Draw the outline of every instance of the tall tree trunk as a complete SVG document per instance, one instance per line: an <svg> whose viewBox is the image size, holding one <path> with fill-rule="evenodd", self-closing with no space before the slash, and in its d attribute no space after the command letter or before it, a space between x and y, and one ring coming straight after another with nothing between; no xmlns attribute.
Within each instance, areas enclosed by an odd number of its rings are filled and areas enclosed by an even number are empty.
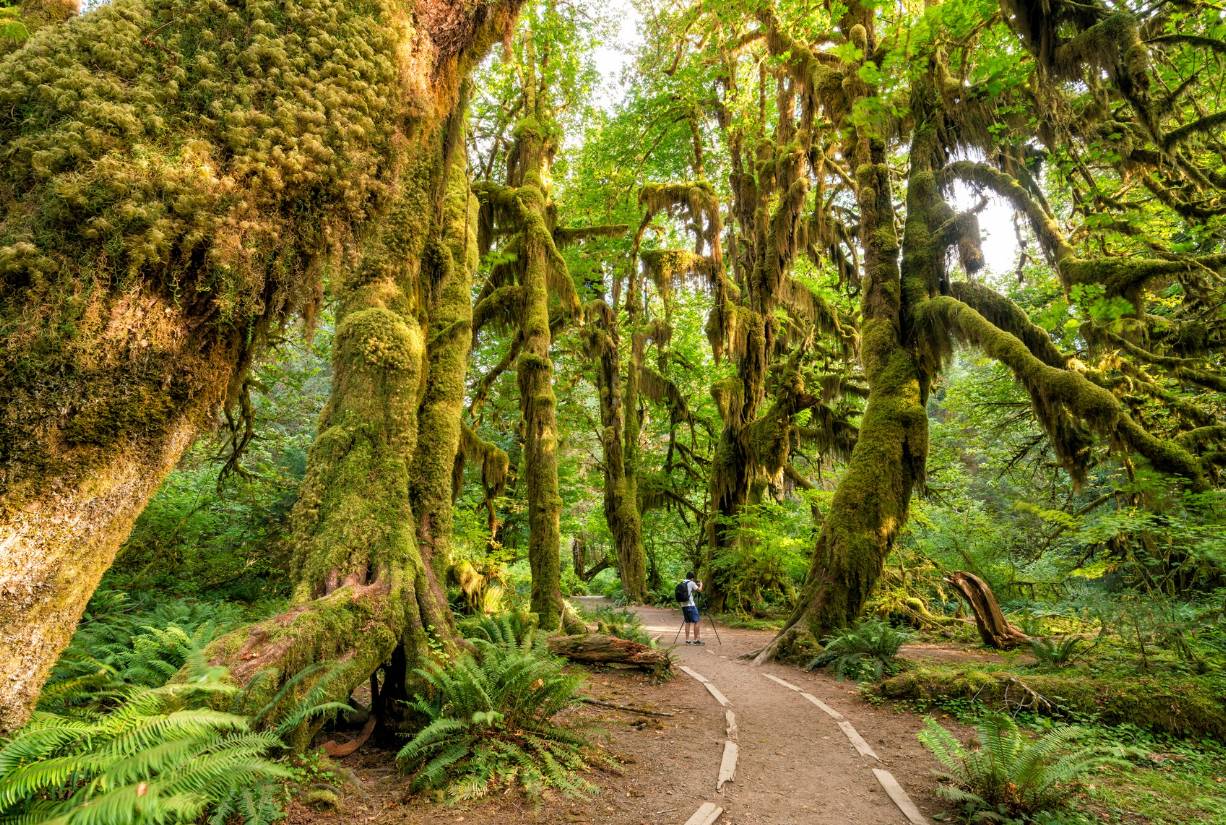
<svg viewBox="0 0 1226 825"><path fill-rule="evenodd" d="M522 302L522 348L516 364L524 442L523 459L529 518L529 559L531 571L531 609L538 615L541 627L552 630L560 626L563 608L560 585L560 526L561 498L558 485L556 399L553 388L549 307L550 269L559 267L546 212L547 198L544 178L550 150L542 127L536 119L525 119L518 127L516 157L510 181L522 206L524 267L521 276Z"/></svg>
<svg viewBox="0 0 1226 825"><path fill-rule="evenodd" d="M318 301L320 265L354 229L387 210L392 182L406 137L434 133L455 102L458 78L510 20L515 2L475 7L457 2L362 6L334 0L274 10L255 5L236 10L178 0L115 0L68 26L46 26L0 65L5 110L23 114L0 120L0 139L9 151L0 182L0 384L0 725L0 731L19 726L32 710L42 683L137 514L220 401L237 386L270 328ZM371 274L364 297L350 295L337 357L353 357L362 340L395 348L371 355L401 368L422 336L411 320L386 317L398 300L385 277ZM400 375L385 381L356 363L338 383L370 397L334 398L328 415L347 422L401 399ZM357 473L350 451L383 449L371 432L341 424L316 446L316 461ZM370 579L363 592L405 586L318 549L299 566L313 573ZM302 626L314 612L296 608L280 620L316 637L363 636L366 618ZM320 51L301 47L326 29L337 47ZM352 482L384 489L399 485L366 472ZM263 127L273 120L298 124L293 135ZM246 53L258 50L264 71L252 74ZM387 435L405 442L405 422L394 422Z"/></svg>
<svg viewBox="0 0 1226 825"><path fill-rule="evenodd" d="M434 239L427 247L422 281L429 319L428 371L419 416L419 446L414 461L410 501L416 515L419 547L424 560L433 570L437 582L444 582L451 563L451 537L456 457L461 454L462 412L465 398L467 365L472 341L472 280L479 262L477 243L477 201L470 190L461 117L453 117L444 147L451 155L443 159L449 170Z"/></svg>
<svg viewBox="0 0 1226 825"><path fill-rule="evenodd" d="M450 523L452 463L460 442L458 386L463 386L468 341L467 286L471 272L468 239L473 232L458 110L447 123L426 124L404 143L405 168L400 172L392 206L363 245L360 265L343 281L337 322L332 393L309 456L307 473L291 517L295 549L293 606L286 613L228 635L209 649L213 661L229 665L237 679L248 684L258 676L277 686L306 664L330 664L329 692L341 699L381 667L384 674L375 710L381 716L395 715L409 669L439 646L453 648L454 628L442 581Z"/></svg>
<svg viewBox="0 0 1226 825"><path fill-rule="evenodd" d="M926 402L929 377L938 365L926 357L913 324L915 309L942 288L944 259L949 243L938 237L937 228L951 213L936 186L934 166L941 159L932 102L924 97L927 88L919 80L913 94L914 129L907 186L905 235L900 257L884 139L861 130L851 155L856 161L861 243L865 249L861 357L869 393L857 440L817 540L811 564L797 606L785 628L757 659L805 652L815 640L858 619L897 536L906 521L913 488L924 480L928 441ZM863 23L871 34L871 12L864 12Z"/></svg>
<svg viewBox="0 0 1226 825"><path fill-rule="evenodd" d="M588 350L593 359L601 413L601 442L603 458L604 492L603 506L607 524L613 539L618 571L625 596L630 602L641 603L646 600L646 559L642 539L641 519L637 498L637 485L627 454L633 455L627 430L638 411L624 402L620 374L621 364L615 311L602 301L596 301L588 306ZM632 382L637 386L635 371L640 365L631 358L626 397L630 395Z"/></svg>

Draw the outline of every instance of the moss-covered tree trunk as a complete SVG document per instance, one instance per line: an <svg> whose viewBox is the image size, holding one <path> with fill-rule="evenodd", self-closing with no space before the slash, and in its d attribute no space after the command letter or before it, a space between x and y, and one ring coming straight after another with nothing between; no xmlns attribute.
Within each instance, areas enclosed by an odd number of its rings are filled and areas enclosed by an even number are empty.
<svg viewBox="0 0 1226 825"><path fill-rule="evenodd" d="M522 347L516 365L521 414L524 478L528 501L529 529L529 559L531 571L531 606L543 628L554 629L560 626L563 608L560 586L560 527L561 499L558 483L557 455L558 435L551 354L550 305L550 271L560 265L547 220L545 175L551 150L542 124L535 117L522 120L517 130L515 156L510 175L523 222L523 268L521 274Z"/></svg>
<svg viewBox="0 0 1226 825"><path fill-rule="evenodd" d="M444 148L451 154L443 159L449 170L437 225L423 261L422 285L428 318L428 360L426 382L419 413L419 439L411 477L410 501L416 515L419 547L425 563L434 570L436 584L444 581L451 562L451 541L455 460L461 449L462 411L464 403L468 360L472 339L472 280L478 264L477 227L478 202L470 190L461 118L453 118Z"/></svg>
<svg viewBox="0 0 1226 825"><path fill-rule="evenodd" d="M320 265L373 216L387 214L412 187L398 183L405 143L437 136L471 58L508 24L514 4L423 3L356 5L335 0L270 8L162 0L115 0L68 26L47 26L0 64L1 137L7 156L0 174L0 560L0 729L12 729L28 716L47 673L142 506L223 398L236 387L269 328L317 301ZM357 476L354 454L369 453L383 479L369 469L355 483L408 496L403 474L381 444L407 443L408 432L399 420L378 437L350 423L407 396L407 369L423 333L411 317L389 320L416 291L375 275L349 296L337 356L354 362L337 384L353 391L333 400L314 462ZM338 554L305 548L298 593L328 590L336 574L335 611L299 608L254 632L234 664L243 672L260 635L283 646L283 669L305 648L288 644L287 628L318 638L392 636L409 618L374 593L411 588L412 575L385 575L383 550L335 564ZM345 503L316 483L317 507L342 513ZM387 618L388 634L364 633L374 615ZM340 523L318 533L346 536ZM306 48L325 36L330 48Z"/></svg>
<svg viewBox="0 0 1226 825"><path fill-rule="evenodd" d="M468 308L470 205L457 113L447 122L418 130L404 145L405 161L390 208L362 246L361 259L341 284L334 357L333 389L308 458L308 468L291 519L295 549L293 606L288 612L223 638L210 651L214 661L229 665L238 679L248 683L260 674L274 687L308 663L334 665L332 691L341 698L382 667L382 688L375 700L379 715L394 714L410 667L429 655L432 647L454 645L454 628L442 581L450 523L451 468L460 440L459 409L469 336Z"/></svg>
<svg viewBox="0 0 1226 825"><path fill-rule="evenodd" d="M923 479L928 445L926 383L913 342L910 312L936 288L937 271L945 250L935 257L930 224L940 200L932 171L936 138L933 123L920 122L916 128L907 193L906 251L900 250L885 139L865 123L856 127L846 153L855 169L860 242L864 251L860 358L869 391L856 442L819 533L805 583L788 624L757 659L807 653L815 640L854 621L860 614L894 541L907 518L912 490ZM872 12L854 3L841 25L850 42L863 38L873 53ZM870 92L861 79L845 86L853 100Z"/></svg>
<svg viewBox="0 0 1226 825"><path fill-rule="evenodd" d="M614 311L602 301L595 301L588 308L588 351L592 357L600 405L604 487L603 505L606 522L613 537L618 572L626 599L639 604L646 599L646 558L643 545L641 519L637 498L637 480L630 468L637 446L637 426L634 427L636 440L632 447L629 437L630 419L637 417L637 411L626 402L637 383L636 369L641 366L632 357L624 395L622 390L620 352L617 321Z"/></svg>

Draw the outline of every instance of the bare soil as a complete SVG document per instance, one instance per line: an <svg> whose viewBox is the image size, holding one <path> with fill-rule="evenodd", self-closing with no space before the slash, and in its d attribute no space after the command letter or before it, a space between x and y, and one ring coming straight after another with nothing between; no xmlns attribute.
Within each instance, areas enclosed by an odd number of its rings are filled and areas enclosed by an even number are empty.
<svg viewBox="0 0 1226 825"><path fill-rule="evenodd" d="M908 822L873 778L872 767L888 768L926 816L942 809L933 795L935 762L915 737L923 720L916 715L866 703L853 683L776 664L755 667L739 657L767 643L770 632L719 627L720 645L703 619L704 647L680 645L673 650L678 661L705 676L727 697L737 718L740 755L734 781L717 794L715 786L725 737L725 711L700 683L680 672L670 682L659 684L636 672L613 669L591 673L584 692L599 700L673 714L664 719L585 705L568 712L566 722L585 728L622 763L621 775L595 770L587 778L602 789L592 798L572 799L549 793L534 801L509 793L468 804L448 805L425 796L409 796L405 778L396 772L391 753L367 747L340 762L354 774L337 810L320 812L296 803L291 808L289 825L330 825L368 823L395 825L586 823L641 825L685 822L703 802L711 801L725 809L720 825L888 825ZM834 720L793 691L764 677L769 672L820 698L848 718L881 759L880 763L857 754ZM668 647L680 623L679 611L640 607L645 626Z"/></svg>

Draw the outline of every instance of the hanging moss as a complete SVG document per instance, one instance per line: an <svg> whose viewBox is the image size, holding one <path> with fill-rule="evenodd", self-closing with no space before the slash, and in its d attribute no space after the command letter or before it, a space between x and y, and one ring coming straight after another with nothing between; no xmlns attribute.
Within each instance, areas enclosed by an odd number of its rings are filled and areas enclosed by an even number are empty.
<svg viewBox="0 0 1226 825"><path fill-rule="evenodd" d="M625 409L621 377L621 363L617 338L617 318L611 307L599 300L589 304L585 312L587 323L587 350L594 363L600 405L602 429L600 435L603 459L604 483L604 510L606 521L613 538L619 576L627 599L633 602L644 602L647 597L646 556L643 544L637 477L624 452L625 434ZM631 416L637 415L636 408L631 407Z"/></svg>
<svg viewBox="0 0 1226 825"><path fill-rule="evenodd" d="M985 353L1007 365L1031 395L1037 417L1044 425L1058 450L1066 454L1069 446L1060 442L1059 413L1065 409L1103 436L1115 438L1147 458L1159 470L1184 476L1197 490L1207 485L1200 464L1188 451L1175 443L1158 438L1136 424L1111 392L1098 386L1077 371L1050 366L1035 356L1021 340L995 326L972 308L948 295L927 301L918 311L921 315L931 313L959 339L982 349Z"/></svg>

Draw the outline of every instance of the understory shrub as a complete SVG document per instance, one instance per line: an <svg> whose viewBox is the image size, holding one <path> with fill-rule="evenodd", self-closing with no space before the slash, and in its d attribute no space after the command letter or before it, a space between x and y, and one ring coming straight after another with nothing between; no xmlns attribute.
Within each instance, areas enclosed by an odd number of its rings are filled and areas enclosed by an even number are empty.
<svg viewBox="0 0 1226 825"><path fill-rule="evenodd" d="M1057 667L1068 665L1082 649L1084 640L1081 636L1070 635L1070 636L1046 638L1037 637L1030 640L1031 650L1040 666Z"/></svg>
<svg viewBox="0 0 1226 825"><path fill-rule="evenodd" d="M1057 727L1032 740L1023 735L1015 721L1007 714L989 713L977 725L978 747L969 750L950 732L929 717L918 737L943 768L941 776L945 783L938 790L938 794L957 804L966 822L1026 822L1036 814L1062 808L1078 790L1081 778L1101 766L1110 765L1125 767L1129 764L1117 753L1109 752L1101 746L1076 744L1084 731L1074 726Z"/></svg>
<svg viewBox="0 0 1226 825"><path fill-rule="evenodd" d="M546 656L547 652L545 636L538 633L537 619L534 615L526 611L515 610L493 615L484 614L463 619L459 624L459 628L465 637L479 644L483 642L511 649L518 649L524 652L536 652Z"/></svg>
<svg viewBox="0 0 1226 825"><path fill-rule="evenodd" d="M243 612L229 603L196 602L174 599L133 598L119 591L103 589L94 595L78 628L56 665L40 698L40 709L53 712L66 712L72 708L87 705L96 709L110 705L125 695L135 686L158 687L175 675L191 658L215 638L243 621Z"/></svg>
<svg viewBox="0 0 1226 825"><path fill-rule="evenodd" d="M427 722L400 751L396 759L404 770L415 772L412 788L446 790L454 800L477 799L498 789L517 786L534 796L550 786L572 796L593 791L594 787L576 774L593 764L608 765L608 759L598 755L582 737L552 722L554 715L576 703L580 677L564 673L562 661L525 647L522 641L512 645L475 638L480 657L464 655L443 665L433 662L415 672L427 685L426 693L409 703Z"/></svg>
<svg viewBox="0 0 1226 825"><path fill-rule="evenodd" d="M877 679L896 668L896 659L899 649L912 637L910 633L876 620L865 620L841 634L825 639L823 643L823 651L809 663L807 669L811 670L821 667L828 667L838 677L855 679L868 678Z"/></svg>

